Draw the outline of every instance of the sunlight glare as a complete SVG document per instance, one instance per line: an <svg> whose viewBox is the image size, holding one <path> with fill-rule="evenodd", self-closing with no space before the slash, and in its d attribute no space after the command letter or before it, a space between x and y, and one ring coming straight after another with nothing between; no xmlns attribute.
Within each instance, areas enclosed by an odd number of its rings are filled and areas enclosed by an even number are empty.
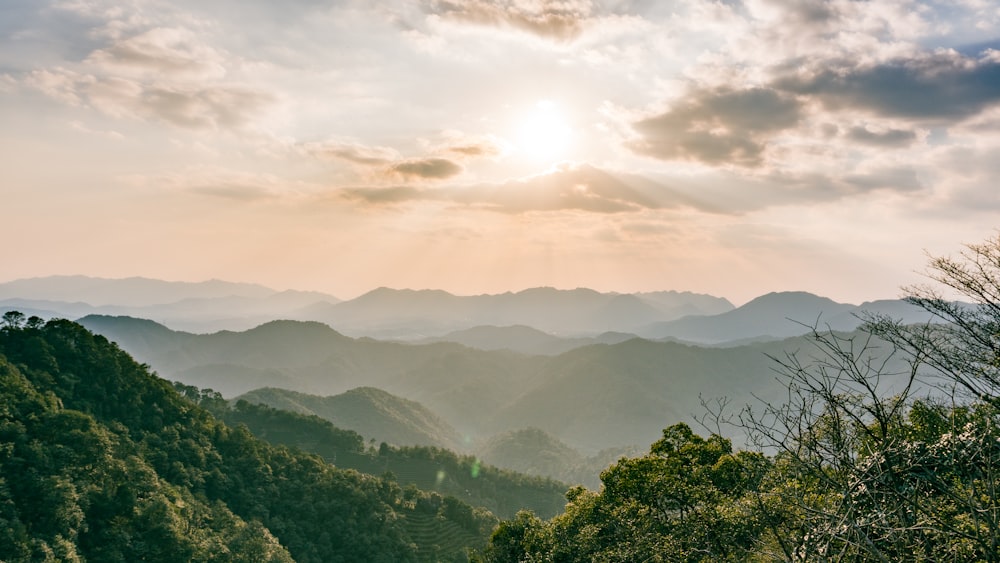
<svg viewBox="0 0 1000 563"><path fill-rule="evenodd" d="M566 122L559 107L551 101L545 100L538 102L524 118L519 128L516 145L520 154L533 160L554 160L564 157L567 153L572 141L573 131Z"/></svg>

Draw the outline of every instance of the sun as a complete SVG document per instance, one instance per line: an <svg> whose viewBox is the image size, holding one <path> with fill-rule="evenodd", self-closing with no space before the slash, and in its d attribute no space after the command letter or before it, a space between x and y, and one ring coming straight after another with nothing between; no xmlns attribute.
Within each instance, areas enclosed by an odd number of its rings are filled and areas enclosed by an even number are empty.
<svg viewBox="0 0 1000 563"><path fill-rule="evenodd" d="M522 118L517 133L515 145L519 154L523 157L538 161L552 161L565 157L568 153L573 140L573 131L567 122L560 107L552 101L543 100L536 103L532 109Z"/></svg>

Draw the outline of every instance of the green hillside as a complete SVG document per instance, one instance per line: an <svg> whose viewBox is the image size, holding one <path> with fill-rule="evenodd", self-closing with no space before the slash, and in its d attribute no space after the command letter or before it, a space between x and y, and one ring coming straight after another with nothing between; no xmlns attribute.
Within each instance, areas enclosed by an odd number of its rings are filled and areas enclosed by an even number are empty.
<svg viewBox="0 0 1000 563"><path fill-rule="evenodd" d="M460 451L466 447L455 429L423 405L371 387L359 387L338 395L325 397L269 387L251 391L235 398L295 412L313 414L330 421L336 427L356 431L367 439L399 446L433 446Z"/></svg>
<svg viewBox="0 0 1000 563"><path fill-rule="evenodd" d="M496 520L489 513L437 494L404 489L395 482L333 467L319 457L268 444L252 436L244 427L230 427L182 395L105 339L68 320L42 321L6 314L0 340L0 560L179 561L298 561L302 562L464 560L465 549L481 544Z"/></svg>
<svg viewBox="0 0 1000 563"><path fill-rule="evenodd" d="M484 462L529 475L547 476L573 485L583 485L593 490L600 489L599 474L622 457L641 453L637 447L608 448L588 457L582 454L541 429L535 428L527 428L503 433L492 437L476 450Z"/></svg>
<svg viewBox="0 0 1000 563"><path fill-rule="evenodd" d="M378 448L365 446L364 439L357 433L335 427L331 422L312 414L304 414L253 403L243 399L233 402L226 401L217 393L175 383L179 391L209 409L218 417L230 425L243 425L256 436L274 444L289 446L317 454L338 467L389 478L403 487L413 487L451 497L473 506L481 507L501 517L510 517L520 510L530 510L541 516L551 517L564 508L567 485L547 478L527 475L481 463L477 458L434 447L396 447L383 443Z"/></svg>

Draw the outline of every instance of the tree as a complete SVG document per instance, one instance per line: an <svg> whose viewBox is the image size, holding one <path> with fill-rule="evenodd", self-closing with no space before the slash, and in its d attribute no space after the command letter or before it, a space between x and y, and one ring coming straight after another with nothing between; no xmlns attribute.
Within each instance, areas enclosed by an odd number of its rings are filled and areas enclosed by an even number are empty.
<svg viewBox="0 0 1000 563"><path fill-rule="evenodd" d="M18 311L6 311L2 317L2 328L7 329L18 329L25 321L25 315Z"/></svg>
<svg viewBox="0 0 1000 563"><path fill-rule="evenodd" d="M1000 389L1000 236L982 244L968 245L960 258L932 258L928 277L955 292L966 302L947 300L938 290L928 287L911 288L906 300L933 314L936 321L910 326L885 316L869 316L861 333L843 334L813 330L813 355L789 354L776 360L779 372L787 380L788 402L744 411L739 421L761 448L775 453L781 479L771 491L787 509L777 537L796 546L782 558L790 560L826 559L999 561L1000 557L1000 502L997 479L1000 475L1000 418L996 403Z"/></svg>
<svg viewBox="0 0 1000 563"><path fill-rule="evenodd" d="M885 316L869 316L861 330L847 334L813 328L811 349L773 358L788 391L785 403L749 406L732 419L710 410L707 422L738 424L758 451L733 453L727 441L716 435L701 439L682 423L668 428L646 457L622 460L602 474L603 491L570 490L566 512L545 523L526 514L500 525L484 555L485 561L747 561L1000 561L1000 235L982 244L971 245L957 258L931 258L929 278L956 294L950 298L931 287L912 287L906 300L933 314L934 321L910 326Z"/></svg>

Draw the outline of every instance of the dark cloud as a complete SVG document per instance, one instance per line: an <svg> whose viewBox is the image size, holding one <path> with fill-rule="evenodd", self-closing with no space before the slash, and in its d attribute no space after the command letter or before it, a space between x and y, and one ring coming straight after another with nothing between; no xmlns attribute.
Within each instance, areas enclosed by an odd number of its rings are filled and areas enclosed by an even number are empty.
<svg viewBox="0 0 1000 563"><path fill-rule="evenodd" d="M582 32L584 24L592 10L591 2L584 0L537 0L518 2L511 2L503 0L432 0L427 3L428 10L448 19L486 26L513 28L556 41L570 41L577 38Z"/></svg>
<svg viewBox="0 0 1000 563"><path fill-rule="evenodd" d="M382 188L356 188L343 191L343 195L349 199L377 205L395 204L411 201L438 201L455 203L505 213L521 213L537 211L581 210L598 213L615 213L673 206L672 200L679 197L664 186L636 175L615 174L586 165L567 165L551 173L495 184L485 184L461 187L429 188L392 187Z"/></svg>
<svg viewBox="0 0 1000 563"><path fill-rule="evenodd" d="M635 212L644 210L687 208L720 215L738 215L775 206L828 202L864 195L875 191L909 193L925 189L914 170L908 167L889 167L851 174L840 178L816 173L804 174L771 173L752 175L736 171L708 174L698 177L665 175L654 178L603 170L587 165L565 165L559 169L549 173L501 183L455 187L364 187L342 190L340 195L351 200L377 206L393 206L416 201L437 201L511 214L545 211L577 210L605 214Z"/></svg>
<svg viewBox="0 0 1000 563"><path fill-rule="evenodd" d="M405 160L394 164L390 167L390 171L403 177L409 179L445 179L456 175L462 172L462 166L449 159L441 158L424 158Z"/></svg>
<svg viewBox="0 0 1000 563"><path fill-rule="evenodd" d="M971 59L951 52L895 61L871 66L857 66L848 61L826 61L821 70L798 70L790 72L773 82L771 86L787 92L807 96L820 101L830 110L854 109L868 111L882 116L901 117L922 120L952 120L968 118L1000 102L1000 61L992 59Z"/></svg>
<svg viewBox="0 0 1000 563"><path fill-rule="evenodd" d="M874 146L885 147L898 147L907 146L916 140L916 133L910 130L890 129L883 131L874 131L862 126L855 126L850 129L846 135L848 139L861 143Z"/></svg>
<svg viewBox="0 0 1000 563"><path fill-rule="evenodd" d="M665 185L669 185L675 194L683 194L683 199L677 198L678 203L706 212L727 215L739 215L772 207L792 205L806 205L829 202L864 196L873 192L893 192L901 194L908 194L925 189L914 169L907 167L887 167L841 176L818 173L793 173L771 172L760 174L750 174L736 170L693 176L664 176L655 178Z"/></svg>
<svg viewBox="0 0 1000 563"><path fill-rule="evenodd" d="M320 158L343 160L360 166L375 174L406 180L441 180L453 177L461 173L464 169L461 162L475 158L495 156L501 152L497 144L488 139L466 138L445 146L433 148L430 155L411 158L401 158L397 151L388 147L368 146L354 141L334 140L301 145L305 152ZM449 158L441 154L455 158Z"/></svg>
<svg viewBox="0 0 1000 563"><path fill-rule="evenodd" d="M825 25L839 19L839 14L834 10L829 2L818 2L815 0L794 0L792 1L785 0L778 2L770 2L780 6L788 18L798 23L817 25Z"/></svg>
<svg viewBox="0 0 1000 563"><path fill-rule="evenodd" d="M728 163L746 166L760 165L767 138L773 133L796 126L801 116L801 106L795 98L770 89L758 88L739 90L721 88L714 90L697 90L690 93L666 112L637 122L632 126L643 137L630 146L638 152L661 159L690 159L713 164Z"/></svg>

